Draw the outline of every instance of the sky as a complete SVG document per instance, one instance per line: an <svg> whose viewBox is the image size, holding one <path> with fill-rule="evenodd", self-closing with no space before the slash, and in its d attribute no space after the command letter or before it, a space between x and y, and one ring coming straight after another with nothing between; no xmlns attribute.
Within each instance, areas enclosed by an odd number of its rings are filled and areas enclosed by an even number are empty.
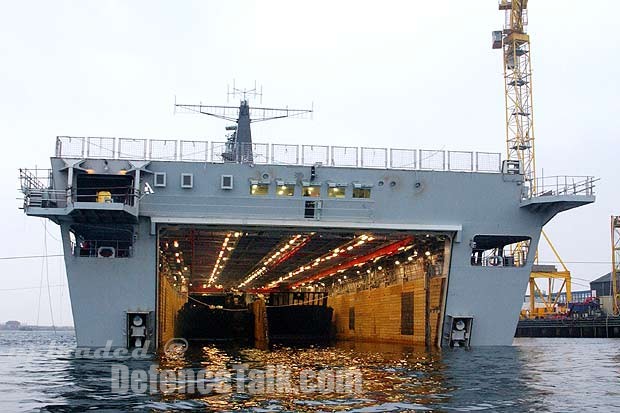
<svg viewBox="0 0 620 413"><path fill-rule="evenodd" d="M288 119L254 124L253 135L255 142L336 144L340 145L505 152L505 123L501 52L491 49L491 31L501 29L504 20L495 0L425 2L416 0L351 1L347 0L175 1L0 1L0 135L3 156L0 177L1 258L60 253L59 229L52 223L23 215L17 178L19 167L48 167L57 135L223 140L225 121L196 115L174 114L173 103L227 104L227 86L235 80L237 87L263 86L263 106L314 107L313 120ZM529 32L531 36L537 166L544 175L591 175L602 178L597 184L597 203L558 215L545 229L573 274L573 290L588 289L588 281L610 271L610 214L620 214L618 145L620 126L618 111L620 52L617 18L620 13L620 2L610 0L557 2L534 0L529 2ZM73 323L62 257L49 257L47 264L43 259L0 259L0 322L13 319L31 323L66 325ZM540 261L556 261L548 248L541 247Z"/></svg>

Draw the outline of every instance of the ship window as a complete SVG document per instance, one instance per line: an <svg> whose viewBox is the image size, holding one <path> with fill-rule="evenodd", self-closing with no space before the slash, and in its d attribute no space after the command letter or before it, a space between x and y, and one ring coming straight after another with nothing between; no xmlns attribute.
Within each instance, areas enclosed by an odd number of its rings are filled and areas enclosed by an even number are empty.
<svg viewBox="0 0 620 413"><path fill-rule="evenodd" d="M304 186L303 189L302 193L304 197L320 197L320 193L321 187L317 185L311 185L309 186Z"/></svg>
<svg viewBox="0 0 620 413"><path fill-rule="evenodd" d="M184 188L188 189L193 188L193 174L186 173L182 173L184 174L181 174L181 187Z"/></svg>
<svg viewBox="0 0 620 413"><path fill-rule="evenodd" d="M166 173L164 172L156 172L154 175L154 186L157 187L165 187L166 185Z"/></svg>
<svg viewBox="0 0 620 413"><path fill-rule="evenodd" d="M353 190L352 197L355 198L370 198L371 190L370 188L354 188Z"/></svg>
<svg viewBox="0 0 620 413"><path fill-rule="evenodd" d="M233 176L231 175L221 175L221 180L220 184L221 189L224 189L229 190L233 189Z"/></svg>
<svg viewBox="0 0 620 413"><path fill-rule="evenodd" d="M251 195L256 195L258 196L267 195L269 191L269 185L261 184L252 184L250 190Z"/></svg>
<svg viewBox="0 0 620 413"><path fill-rule="evenodd" d="M295 189L295 185L278 185L277 188L277 195L280 196L294 196Z"/></svg>
<svg viewBox="0 0 620 413"><path fill-rule="evenodd" d="M476 235L471 241L470 245L472 249L470 260L472 266L507 267L523 267L527 262L528 255L531 238L526 236L494 235Z"/></svg>
<svg viewBox="0 0 620 413"><path fill-rule="evenodd" d="M328 190L328 197L333 198L345 198L346 192L346 187L337 186L335 187L329 187Z"/></svg>

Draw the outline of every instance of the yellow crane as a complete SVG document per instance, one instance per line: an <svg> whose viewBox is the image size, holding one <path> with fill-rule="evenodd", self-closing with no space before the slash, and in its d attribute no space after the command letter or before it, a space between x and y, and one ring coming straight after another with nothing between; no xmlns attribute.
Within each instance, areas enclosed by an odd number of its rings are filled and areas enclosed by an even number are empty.
<svg viewBox="0 0 620 413"><path fill-rule="evenodd" d="M504 71L507 160L519 160L524 176L526 189L535 195L537 189L532 88L532 75L530 45L530 38L526 30L528 22L528 0L499 0L499 10L506 12L504 30L493 32L493 49L502 49ZM543 236L563 268L560 272L553 266L538 265L538 252L536 255L535 264L530 275L530 316L543 315L557 312L559 295L565 290L567 303L571 301L571 279L570 272L560 257L556 249L543 230ZM537 279L547 279L549 284L548 296L546 297L537 285ZM553 279L562 279L562 284L552 300ZM544 305L541 312L536 307L536 296ZM522 250L530 246L518 245L514 248Z"/></svg>
<svg viewBox="0 0 620 413"><path fill-rule="evenodd" d="M493 49L503 49L503 55L505 87L506 127L507 156L509 160L519 160L523 169L526 184L535 189L536 183L536 172L534 142L534 121L532 109L532 80L530 46L530 38L526 32L527 22L527 0L500 0L499 9L505 11L505 26L503 31L493 32Z"/></svg>

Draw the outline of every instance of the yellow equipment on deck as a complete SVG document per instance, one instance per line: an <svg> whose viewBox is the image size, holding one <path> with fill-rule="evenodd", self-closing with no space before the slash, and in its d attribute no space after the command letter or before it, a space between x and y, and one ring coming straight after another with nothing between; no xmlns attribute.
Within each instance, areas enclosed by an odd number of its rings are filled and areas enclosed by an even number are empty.
<svg viewBox="0 0 620 413"><path fill-rule="evenodd" d="M107 191L100 191L98 192L97 193L97 203L111 203L113 202L111 192Z"/></svg>

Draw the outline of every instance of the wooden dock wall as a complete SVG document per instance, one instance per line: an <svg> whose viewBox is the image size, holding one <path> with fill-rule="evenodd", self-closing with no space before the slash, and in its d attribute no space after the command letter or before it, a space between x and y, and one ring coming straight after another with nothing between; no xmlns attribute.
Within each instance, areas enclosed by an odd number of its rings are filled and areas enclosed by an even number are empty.
<svg viewBox="0 0 620 413"><path fill-rule="evenodd" d="M159 277L158 321L159 341L160 346L172 338L176 337L176 333L175 328L177 315L179 311L187 301L188 299L186 294L180 292L170 284L166 277Z"/></svg>
<svg viewBox="0 0 620 413"><path fill-rule="evenodd" d="M433 346L437 345L440 329L443 293L445 277L429 277L423 270L419 270L406 282L346 294L330 295L327 303L334 311L333 321L336 338L340 340L354 340L405 343Z"/></svg>

